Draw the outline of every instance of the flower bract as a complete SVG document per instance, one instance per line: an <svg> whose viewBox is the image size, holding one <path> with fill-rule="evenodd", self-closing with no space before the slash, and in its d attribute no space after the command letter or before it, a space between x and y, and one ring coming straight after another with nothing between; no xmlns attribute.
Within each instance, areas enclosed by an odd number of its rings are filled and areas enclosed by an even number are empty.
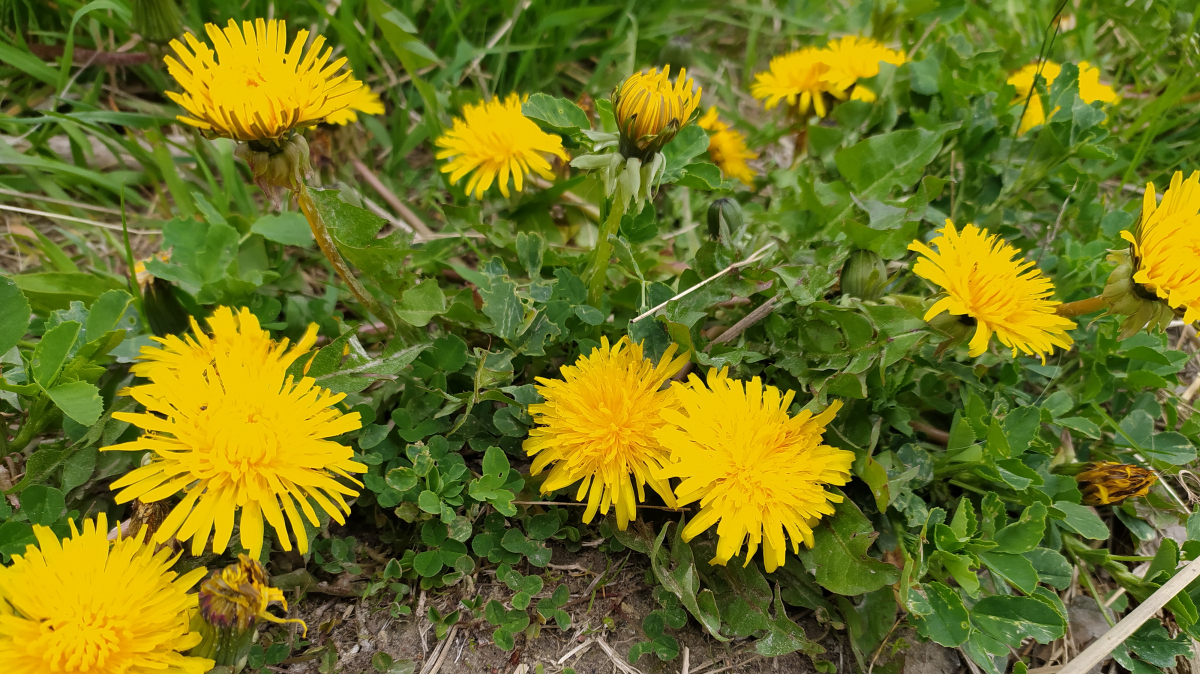
<svg viewBox="0 0 1200 674"><path fill-rule="evenodd" d="M827 108L823 95L831 90L834 85L824 78L830 68L827 58L828 51L814 47L808 47L791 53L773 58L767 71L756 74L750 93L756 98L764 99L766 108L771 109L784 100L789 106L795 105L798 113L802 116L808 115L811 108L819 117L826 117Z"/></svg>
<svg viewBox="0 0 1200 674"><path fill-rule="evenodd" d="M725 175L735 178L747 184L752 184L756 173L746 162L750 159L755 159L760 155L747 149L745 136L720 120L716 108L712 107L697 122L700 127L710 132L709 156Z"/></svg>
<svg viewBox="0 0 1200 674"><path fill-rule="evenodd" d="M523 190L525 174L532 172L551 180L554 175L546 155L556 156L565 161L569 158L562 146L561 138L543 131L522 113L520 96L512 94L502 102L498 99L465 106L460 117L454 118L453 127L437 140L438 160L449 160L440 170L450 174L450 184L456 184L466 175L473 172L466 186L466 192L480 199L493 183L497 182L503 196L510 197L509 177L518 193Z"/></svg>
<svg viewBox="0 0 1200 674"><path fill-rule="evenodd" d="M670 65L660 71L656 68L629 76L613 92L611 100L620 135L620 153L626 157L635 157L644 162L674 138L680 129L691 121L699 105L701 90L688 78L686 69L681 69L674 83L670 82Z"/></svg>
<svg viewBox="0 0 1200 674"><path fill-rule="evenodd" d="M162 500L182 491L183 497L153 537L156 542L191 539L193 555L201 553L211 535L215 552L224 552L231 538L236 513L240 511L240 541L258 559L263 543L263 519L272 525L284 550L291 550L289 526L303 554L309 547L300 511L313 526L319 526L313 502L340 524L349 508L344 497L358 494L341 479L354 482L349 473L366 471L366 466L353 460L353 450L329 439L361 427L359 413L343 414L334 407L344 396L318 387L310 377L296 381L286 371L316 341L315 323L294 347L274 343L249 310L220 307L209 322L211 337L198 330L188 340L163 339L164 348L143 352L143 371L151 382L131 388L130 395L147 409L141 413L118 413L115 417L148 431L141 438L102 450L151 451L154 460L113 482L118 502Z"/></svg>
<svg viewBox="0 0 1200 674"><path fill-rule="evenodd" d="M330 124L345 125L358 120L358 113L373 115L383 114L385 109L379 95L372 91L368 85L362 83L359 88L354 91L347 106L327 116L325 121Z"/></svg>
<svg viewBox="0 0 1200 674"><path fill-rule="evenodd" d="M718 545L712 563L724 565L746 545L746 565L762 544L765 568L769 573L784 564L790 538L792 551L798 552L801 541L810 547L814 544L812 529L820 518L834 513L833 503L842 502L842 496L827 491L824 486L846 484L855 454L822 444L823 432L842 404L836 400L817 416L807 409L794 416L787 414L795 393L764 385L757 376L747 383L729 378L725 370L711 369L706 382L691 374L687 384L674 383L672 389L679 400L679 408L663 411L664 426L656 436L670 452L672 462L659 471L660 478L683 478L674 491L679 505L700 502L701 512L684 527L683 537L686 542L717 523Z"/></svg>
<svg viewBox="0 0 1200 674"><path fill-rule="evenodd" d="M1015 356L1018 352L1043 358L1055 347L1069 348L1073 341L1066 331L1075 327L1075 322L1054 313L1060 303L1050 299L1054 290L1052 282L1037 269L1033 261L1021 261L1019 252L1008 243L969 223L960 233L948 219L946 225L928 245L916 240L908 248L923 255L912 268L915 273L941 287L944 293L925 314L927 322L945 311L977 329L968 344L971 357L983 354L993 333Z"/></svg>
<svg viewBox="0 0 1200 674"><path fill-rule="evenodd" d="M615 505L617 525L623 530L636 516L636 504L645 500L644 486L648 483L669 505L674 503L669 485L654 472L667 462L668 453L654 436L662 423L661 414L675 405L673 393L662 389L665 382L682 368L688 356L673 359L674 345L670 346L657 364L645 358L642 346L625 337L612 346L604 337L601 346L569 366L562 367L562 380L538 378L537 390L546 401L529 406L537 426L531 430L522 448L535 459L530 470L534 476L549 466L550 472L540 489L544 494L580 482L576 500L588 502L582 521L589 523L597 512L604 514Z"/></svg>
<svg viewBox="0 0 1200 674"><path fill-rule="evenodd" d="M38 546L28 545L24 554L13 555L12 565L0 568L0 661L6 674L42 674L53 672L100 674L203 674L211 669L214 661L181 654L199 643L201 635L189 629L189 614L197 605L197 596L187 591L207 573L203 566L181 576L170 570L174 560L166 549L157 552L138 535L109 542L106 516L102 513L94 520L84 520L82 533L71 523L71 536L61 541L48 527L33 526Z"/></svg>
<svg viewBox="0 0 1200 674"><path fill-rule="evenodd" d="M280 141L295 128L313 125L350 106L361 84L344 71L345 57L329 63L333 51L325 46L324 37L318 36L308 50L304 49L309 34L307 30L299 30L289 49L285 21L244 21L240 27L231 19L224 30L211 23L205 26L212 48L189 33L184 34L186 46L177 39L169 43L178 58L165 57L169 72L183 88L183 93L167 92L168 96L183 107L188 114L179 117L180 121L198 128L212 136L274 144Z"/></svg>

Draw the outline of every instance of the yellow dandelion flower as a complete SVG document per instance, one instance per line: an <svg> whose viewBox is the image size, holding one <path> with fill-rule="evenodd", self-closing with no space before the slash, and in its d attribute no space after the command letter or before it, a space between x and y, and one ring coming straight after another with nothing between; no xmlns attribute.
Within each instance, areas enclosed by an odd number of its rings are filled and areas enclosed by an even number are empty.
<svg viewBox="0 0 1200 674"><path fill-rule="evenodd" d="M1031 129L1044 124L1050 116L1059 110L1057 107L1047 115L1040 95L1029 96L1034 89L1035 75L1040 73L1048 87L1057 79L1061 72L1061 65L1046 60L1040 67L1036 63L1027 65L1012 74L1007 81L1017 89L1017 96L1011 104L1024 106L1028 97L1029 103L1018 129L1018 135L1023 135ZM1087 104L1097 101L1105 103L1114 103L1119 100L1119 96L1111 86L1101 84L1099 80L1100 71L1084 60L1078 64L1079 70L1078 86L1080 98Z"/></svg>
<svg viewBox="0 0 1200 674"><path fill-rule="evenodd" d="M737 179L748 185L752 184L756 173L747 163L748 159L758 159L758 153L749 151L746 146L746 137L719 119L716 107L711 107L697 122L700 127L710 132L709 154L714 163L718 165L724 174Z"/></svg>
<svg viewBox="0 0 1200 674"><path fill-rule="evenodd" d="M327 116L325 121L330 124L343 125L357 121L359 112L370 115L376 115L385 113L384 106L378 94L372 91L368 85L362 84L352 95L348 106Z"/></svg>
<svg viewBox="0 0 1200 674"><path fill-rule="evenodd" d="M546 401L529 407L538 426L532 429L522 448L535 458L530 471L535 476L548 466L553 465L541 488L542 493L553 492L580 481L576 500L588 502L582 521L590 522L598 510L603 516L615 504L617 524L622 531L636 516L636 504L645 500L644 485L648 483L669 505L674 503L670 486L653 472L667 462L668 454L655 438L655 432L661 425L660 413L674 406L674 398L668 390L661 390L664 383L680 370L689 357L671 358L676 347L670 346L657 365L644 357L642 346L625 337L611 347L606 337L588 356L580 357L573 366L562 367L562 380L538 379L537 389Z"/></svg>
<svg viewBox="0 0 1200 674"><path fill-rule="evenodd" d="M461 117L455 118L452 129L437 140L437 159L450 159L440 170L449 174L452 185L474 170L465 190L480 199L493 182L498 182L502 195L509 198L509 178L511 174L516 191L522 191L525 173L534 172L547 179L555 177L545 155L554 155L565 161L568 157L558 136L544 132L521 112L521 98L514 93L504 100L495 99L483 103L465 106Z"/></svg>
<svg viewBox="0 0 1200 674"><path fill-rule="evenodd" d="M823 95L831 91L833 85L824 78L830 69L827 50L809 47L784 55L773 58L767 71L756 74L750 93L756 98L765 100L765 106L768 110L774 107L782 100L790 106L796 104L798 113L802 116L808 115L810 108L820 117L826 117L827 111Z"/></svg>
<svg viewBox="0 0 1200 674"><path fill-rule="evenodd" d="M213 573L201 584L199 592L199 608L201 616L209 623L220 628L246 630L262 619L277 623L297 623L307 629L303 620L278 618L267 610L272 603L279 603L286 612L288 608L287 602L281 590L271 587L265 569L259 561L240 553L239 561Z"/></svg>
<svg viewBox="0 0 1200 674"><path fill-rule="evenodd" d="M830 93L837 98L845 100L847 91L854 88L851 98L872 103L876 98L875 93L862 86L855 86L859 80L874 77L879 74L881 61L899 66L907 61L904 53L890 48L871 38L855 36L846 36L830 42L826 48L828 52L825 59L830 69L823 75L823 79L830 84Z"/></svg>
<svg viewBox="0 0 1200 674"><path fill-rule="evenodd" d="M925 314L926 322L944 312L977 329L969 345L969 354L974 357L984 352L993 333L1015 354L1019 352L1044 358L1054 347L1069 348L1073 341L1066 331L1077 326L1074 322L1055 314L1055 309L1060 303L1051 299L1054 289L1052 282L1036 269L1034 261L1021 261L1019 251L998 237L969 224L960 233L948 219L946 225L930 243L937 251L917 240L908 247L922 256L912 268L915 273L941 287L944 294Z"/></svg>
<svg viewBox="0 0 1200 674"><path fill-rule="evenodd" d="M286 21L245 21L240 28L232 19L223 30L211 23L204 26L213 48L189 34L185 34L186 46L177 39L169 43L179 60L168 55L165 59L169 72L183 88L183 93L166 92L189 113L177 119L211 135L242 141L278 142L295 128L315 124L350 105L360 84L347 71L339 73L346 61L344 57L329 63L332 51L318 35L310 49L304 50L309 34L307 30L299 30L289 49L286 43Z"/></svg>
<svg viewBox="0 0 1200 674"><path fill-rule="evenodd" d="M1138 466L1104 461L1083 464L1084 470L1076 475L1075 478L1083 495L1083 503L1087 505L1105 505L1118 503L1127 498L1145 496L1157 481L1157 475L1152 471Z"/></svg>
<svg viewBox="0 0 1200 674"><path fill-rule="evenodd" d="M626 157L636 157L644 161L672 140L680 129L691 121L699 105L701 91L687 75L686 69L681 69L674 83L669 80L671 66L667 65L660 71L656 68L630 75L614 90L611 99L620 135L620 153Z"/></svg>
<svg viewBox="0 0 1200 674"><path fill-rule="evenodd" d="M136 498L149 503L183 492L183 497L155 534L154 542L192 539L192 554L201 553L211 534L215 553L226 550L233 531L235 513L240 509L241 543L257 559L263 544L263 518L272 525L284 550L290 550L289 524L301 554L308 550L308 541L297 503L310 523L319 526L312 501L340 524L349 508L344 498L358 493L336 477L358 484L349 474L367 469L353 459L352 450L329 439L362 427L358 413L344 414L333 407L345 397L317 387L311 377L295 381L285 372L314 342L315 323L294 349L287 350L287 343L275 344L245 307L235 319L231 310L223 307L209 321L212 337L195 328L195 336L186 341L160 340L166 348L143 352L151 382L131 388L130 394L147 409L144 413L119 413L115 416L148 432L138 439L101 450L152 451L154 460L113 482L119 504Z"/></svg>
<svg viewBox="0 0 1200 674"><path fill-rule="evenodd" d="M71 522L71 536L61 541L48 527L34 526L38 546L29 545L24 554L13 555L12 565L0 568L0 661L6 674L44 674L48 672L100 674L203 674L211 669L214 661L180 654L199 644L201 635L189 629L189 614L197 605L197 596L187 592L207 571L202 567L181 576L170 570L174 560L166 549L157 552L138 537L120 538L110 543L106 518L102 512L95 520L84 520L82 533Z"/></svg>
<svg viewBox="0 0 1200 674"><path fill-rule="evenodd" d="M712 563L724 565L747 544L746 565L762 544L765 568L769 573L785 563L788 537L795 553L802 541L810 547L814 544L812 529L823 515L834 514L832 503L840 503L843 497L826 491L825 485L844 485L848 480L854 453L821 444L825 428L842 405L836 400L817 416L806 410L793 417L787 414L795 393L764 385L757 376L748 383L728 378L726 370L708 372L707 383L691 374L687 384L674 383L672 389L679 400L679 407L662 411L665 426L655 435L670 452L672 462L659 471L659 478L683 478L674 491L679 505L700 501L701 511L685 528L682 535L686 542L717 523L718 545Z"/></svg>
<svg viewBox="0 0 1200 674"><path fill-rule="evenodd" d="M1181 171L1176 171L1160 205L1156 203L1156 191L1153 184L1148 182L1143 203L1143 210L1135 232L1123 231L1121 237L1129 242L1134 267L1132 280L1162 300L1178 313L1182 313L1184 322L1190 323L1200 318L1200 265L1196 264L1200 256L1200 172L1195 172L1185 181Z"/></svg>

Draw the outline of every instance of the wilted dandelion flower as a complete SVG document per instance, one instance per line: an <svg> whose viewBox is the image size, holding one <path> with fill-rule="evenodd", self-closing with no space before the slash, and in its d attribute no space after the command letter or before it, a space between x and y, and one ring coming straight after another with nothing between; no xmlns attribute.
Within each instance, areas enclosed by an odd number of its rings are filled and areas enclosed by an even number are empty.
<svg viewBox="0 0 1200 674"><path fill-rule="evenodd" d="M272 603L279 603L286 612L288 605L281 590L270 586L269 579L262 563L241 553L237 562L215 572L201 584L199 592L199 609L202 617L216 627L246 630L262 619L277 623L297 623L304 626L304 622L297 619L280 619L267 610Z"/></svg>
<svg viewBox="0 0 1200 674"><path fill-rule="evenodd" d="M332 50L325 47L324 37L318 36L309 50L303 49L309 34L307 30L299 30L289 49L285 20L243 22L241 28L231 19L224 30L211 23L205 26L213 48L189 34L185 34L186 46L177 39L170 43L178 58L165 57L169 72L184 89L182 94L171 92L166 94L190 113L178 119L211 135L237 140L278 143L295 128L315 124L350 105L361 83L353 79L348 71L340 72L347 59L341 58L329 63Z"/></svg>
<svg viewBox="0 0 1200 674"><path fill-rule="evenodd" d="M320 388L309 377L295 381L286 371L315 341L316 325L289 351L286 342L275 344L245 307L235 318L231 310L222 306L209 322L212 337L197 329L189 340L159 340L167 347L143 353L151 382L131 388L130 394L147 409L142 413L117 413L115 417L149 431L140 438L102 450L152 451L154 460L116 480L117 501L158 501L183 491L183 496L153 538L162 543L174 535L181 541L192 539L192 553L199 555L212 535L214 552L224 552L231 538L236 512L240 510L241 543L257 559L263 546L263 518L274 528L284 550L291 550L289 524L302 554L308 550L308 540L297 504L312 525L319 526L313 502L340 524L349 508L343 497L358 494L337 477L359 484L348 475L367 468L354 460L352 450L329 439L361 427L359 413L343 414L333 407L345 397Z"/></svg>
<svg viewBox="0 0 1200 674"><path fill-rule="evenodd" d="M754 97L765 100L765 107L769 110L785 100L788 106L796 105L798 113L802 116L808 115L811 108L819 117L825 117L828 111L822 94L830 92L834 85L824 78L830 69L827 50L814 47L809 47L772 59L768 70L757 74L750 91Z"/></svg>
<svg viewBox="0 0 1200 674"><path fill-rule="evenodd" d="M620 153L626 157L635 157L644 162L672 140L681 128L691 121L698 108L701 91L687 76L686 69L681 69L674 83L669 80L670 66L666 65L661 71L655 68L629 76L613 92L611 100L620 136Z"/></svg>
<svg viewBox="0 0 1200 674"><path fill-rule="evenodd" d="M1045 80L1048 89L1061 73L1061 66L1053 62L1046 61L1041 63L1040 69L1037 63L1027 65L1012 74L1007 81L1017 89L1017 95L1012 104L1024 106L1028 98L1028 107L1025 111L1018 129L1018 135L1023 135L1033 128L1044 124L1048 119L1042 99L1034 90L1035 75L1040 74ZM1100 71L1085 61L1081 61L1078 66L1079 70L1078 86L1080 99L1089 104L1098 100L1104 103L1115 103L1120 97L1111 86L1101 84L1099 80ZM1057 107L1050 114L1057 112ZM1030 96L1032 90L1035 94Z"/></svg>
<svg viewBox="0 0 1200 674"><path fill-rule="evenodd" d="M891 49L871 38L854 36L847 36L832 41L828 44L825 59L829 67L823 78L830 86L829 90L832 95L842 100L847 99L847 93L852 87L854 91L848 95L852 99L873 102L876 98L876 94L863 86L857 84L858 80L874 77L879 74L881 61L899 66L907 61L903 52Z"/></svg>
<svg viewBox="0 0 1200 674"><path fill-rule="evenodd" d="M769 573L784 564L789 538L793 552L798 552L801 541L811 547L814 541L812 529L821 517L835 513L832 503L840 503L843 497L826 491L825 486L846 484L855 454L821 444L823 432L842 404L836 400L817 416L806 410L793 417L787 414L795 393L764 385L757 376L748 382L729 379L726 370L708 372L707 385L693 374L687 384L672 384L680 406L662 411L665 426L655 435L670 452L672 462L657 472L661 479L682 478L674 493L680 505L699 501L702 511L684 527L683 538L687 542L716 523L719 540L712 563L724 565L747 544L746 565L762 543L765 568Z"/></svg>
<svg viewBox="0 0 1200 674"><path fill-rule="evenodd" d="M379 95L372 91L369 86L364 83L351 94L348 106L328 115L325 121L330 124L344 125L358 121L358 113L373 115L383 114L385 109Z"/></svg>
<svg viewBox="0 0 1200 674"><path fill-rule="evenodd" d="M466 192L480 199L493 182L497 182L502 194L509 198L509 180L510 174L516 191L522 191L525 173L536 173L550 180L554 175L546 155L556 156L564 160L568 159L559 136L544 132L534 122L523 115L520 97L513 92L503 102L498 99L465 106L460 117L454 118L453 127L437 140L437 160L450 159L440 170L450 174L450 184L455 184L469 173L474 172L466 186Z"/></svg>
<svg viewBox="0 0 1200 674"><path fill-rule="evenodd" d="M1127 250L1115 252L1108 258L1118 265L1109 278L1104 293L1114 313L1130 316L1124 324L1123 336L1128 336L1147 325L1162 330L1178 315L1187 323L1200 319L1200 232L1200 172L1195 172L1185 181L1182 172L1175 172L1161 204L1157 204L1154 183L1147 183L1142 212L1134 232L1123 231L1120 236L1131 244Z"/></svg>
<svg viewBox="0 0 1200 674"><path fill-rule="evenodd" d="M708 150L711 158L724 174L737 179L748 185L752 184L756 173L747 163L747 159L755 159L760 155L747 149L745 136L720 120L716 107L711 107L697 122L700 127L710 132L710 144Z"/></svg>
<svg viewBox="0 0 1200 674"><path fill-rule="evenodd" d="M197 605L197 596L187 592L207 572L202 567L180 576L170 570L174 560L166 549L156 552L138 536L109 541L106 517L102 512L95 520L84 520L82 533L71 523L71 537L60 541L49 527L34 526L38 546L29 545L24 554L13 555L13 564L0 568L0 661L6 674L43 674L50 672L101 674L147 674L156 673L203 674L211 669L214 661L180 654L200 643L201 635L189 629L189 614Z"/></svg>
<svg viewBox="0 0 1200 674"><path fill-rule="evenodd" d="M912 268L915 273L941 287L945 294L925 313L926 322L946 311L968 330L974 326L975 332L969 343L969 353L973 357L984 353L993 332L1015 355L1019 352L1043 358L1055 347L1069 348L1073 341L1066 331L1076 326L1075 322L1055 314L1055 309L1060 303L1051 299L1054 290L1052 282L1037 269L1033 261L1021 261L1019 251L996 236L969 224L960 233L950 220L929 245L915 240L908 248L923 255Z"/></svg>
<svg viewBox="0 0 1200 674"><path fill-rule="evenodd" d="M530 471L535 476L548 466L552 467L540 490L546 494L580 481L576 500L588 502L582 521L590 522L597 511L604 515L615 505L618 527L622 530L636 517L636 504L645 500L644 485L648 483L669 505L674 503L668 482L656 476L655 471L667 462L668 453L654 436L662 423L661 414L675 405L673 394L661 386L682 368L688 356L671 359L676 347L670 346L657 365L644 357L642 346L625 337L611 347L606 337L588 356L580 357L574 365L562 367L562 380L539 378L537 389L546 401L529 407L536 424L522 448L535 458Z"/></svg>
<svg viewBox="0 0 1200 674"><path fill-rule="evenodd" d="M1157 481L1157 475L1152 471L1138 466L1104 461L1083 464L1084 470L1076 474L1075 478L1083 495L1083 502L1088 505L1104 505L1118 503L1127 498L1145 496Z"/></svg>

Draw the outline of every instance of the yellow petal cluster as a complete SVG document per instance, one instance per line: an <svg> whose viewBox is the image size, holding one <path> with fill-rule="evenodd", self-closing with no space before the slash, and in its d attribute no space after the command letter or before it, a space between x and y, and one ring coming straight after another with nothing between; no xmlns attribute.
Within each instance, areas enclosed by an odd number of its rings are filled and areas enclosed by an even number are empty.
<svg viewBox="0 0 1200 674"><path fill-rule="evenodd" d="M215 572L202 583L199 592L199 611L206 621L218 627L243 631L251 627L260 619L278 623L296 622L307 628L302 620L277 618L266 609L273 603L280 603L285 611L289 607L281 590L271 587L264 567L256 560L241 553L237 562Z"/></svg>
<svg viewBox="0 0 1200 674"><path fill-rule="evenodd" d="M687 541L716 524L719 539L713 563L724 565L746 545L746 565L762 544L765 569L769 572L784 564L790 538L792 551L798 552L801 541L811 547L814 542L812 529L820 518L834 513L833 503L841 502L842 496L828 492L824 486L847 484L854 453L822 444L823 431L842 405L836 400L817 416L807 409L792 417L787 413L795 394L764 385L758 377L746 382L728 378L726 370L711 369L705 382L693 374L685 385L677 382L672 387L680 406L662 411L665 424L655 435L670 452L672 462L659 471L660 478L683 478L674 491L681 506L698 501L702 510L682 531Z"/></svg>
<svg viewBox="0 0 1200 674"><path fill-rule="evenodd" d="M821 118L829 114L825 94L837 100L855 99L870 102L875 101L875 93L857 84L861 80L879 75L881 61L897 65L907 62L904 53L887 47L874 39L857 36L847 36L830 41L825 48L809 47L772 59L768 70L757 74L750 93L757 98L765 100L765 107L769 110L785 99L789 106L796 105L799 115L806 116L811 110Z"/></svg>
<svg viewBox="0 0 1200 674"><path fill-rule="evenodd" d="M733 129L726 123L720 120L717 109L712 106L697 122L699 126L709 132L710 143L708 151L711 159L721 170L726 175L737 179L748 185L752 184L757 172L747 164L747 160L755 159L760 155L747 149L745 135Z"/></svg>
<svg viewBox="0 0 1200 674"><path fill-rule="evenodd" d="M348 106L328 115L325 121L330 124L344 125L358 121L358 113L373 115L383 114L385 109L379 95L372 91L368 85L362 84L351 96Z"/></svg>
<svg viewBox="0 0 1200 674"><path fill-rule="evenodd" d="M1012 74L1007 81L1017 89L1017 96L1011 104L1023 106L1028 98L1028 105L1018 129L1018 135L1023 135L1033 128L1044 124L1048 118L1041 96L1036 94L1029 96L1034 89L1035 76L1040 74L1048 87L1056 80L1061 72L1061 65L1046 60L1040 64L1035 63L1027 65ZM1086 103L1098 101L1105 103L1114 103L1119 100L1119 96L1111 86L1099 83L1100 71L1085 60L1079 63L1079 77L1078 82L1080 98ZM1055 108L1049 115L1053 115L1060 108Z"/></svg>
<svg viewBox="0 0 1200 674"><path fill-rule="evenodd" d="M184 35L186 45L175 39L170 44L178 59L167 55L165 59L169 72L183 88L183 93L167 92L168 96L188 112L178 119L211 135L242 141L278 142L294 129L315 124L348 107L361 85L348 71L340 72L346 61L345 57L329 62L333 50L325 47L324 37L318 36L309 50L304 49L309 34L307 30L299 30L289 49L285 20L245 22L240 27L231 19L223 30L211 23L205 26L212 48L189 33Z"/></svg>
<svg viewBox="0 0 1200 674"><path fill-rule="evenodd" d="M1184 321L1190 323L1200 318L1200 203L1200 170L1184 180L1182 171L1176 171L1160 204L1156 204L1156 191L1153 183L1148 183L1144 197L1142 213L1135 232L1123 231L1121 237L1130 242L1134 264L1133 281L1154 293L1178 313L1182 313Z"/></svg>
<svg viewBox="0 0 1200 674"><path fill-rule="evenodd" d="M466 186L466 192L480 199L493 183L497 182L503 196L510 197L509 180L511 174L516 191L522 192L525 174L533 172L547 179L555 177L546 155L557 156L565 162L568 158L559 136L546 133L522 114L520 97L515 92L502 101L498 99L465 106L461 117L455 118L452 128L435 142L439 150L436 156L438 160L449 160L440 170L450 174L450 183L455 184L468 174L474 172Z"/></svg>
<svg viewBox="0 0 1200 674"><path fill-rule="evenodd" d="M174 561L167 550L156 552L138 536L109 541L106 516L102 513L94 520L84 520L82 533L71 523L71 537L61 541L48 527L34 526L38 546L29 545L24 554L13 555L12 565L0 569L0 669L7 674L85 673L90 674L203 674L212 668L213 660L181 655L199 643L201 636L189 629L189 614L197 607L197 596L187 591L207 573L203 566L180 577L170 569Z"/></svg>
<svg viewBox="0 0 1200 674"><path fill-rule="evenodd" d="M636 504L645 500L644 486L648 484L669 504L675 504L669 484L654 473L668 461L668 453L655 437L663 412L675 406L674 396L662 386L688 361L686 356L672 359L675 349L672 344L657 364L645 358L643 348L626 337L611 346L605 336L600 346L561 370L562 380L538 378L537 391L546 401L528 407L536 424L522 448L535 458L530 471L535 476L550 465L550 472L540 489L544 494L581 482L575 500L588 502L582 521L589 523L597 512L605 515L615 505L617 525L623 531L636 516Z"/></svg>
<svg viewBox="0 0 1200 674"><path fill-rule="evenodd" d="M1138 466L1113 462L1102 461L1085 464L1085 470L1074 476L1083 495L1083 503L1089 505L1106 505L1120 502L1127 498L1145 496L1157 481L1157 475L1152 471Z"/></svg>
<svg viewBox="0 0 1200 674"><path fill-rule="evenodd" d="M970 356L978 356L984 352L993 333L1016 356L1018 352L1043 358L1056 347L1069 348L1073 341L1065 331L1076 327L1074 322L1056 314L1055 309L1060 303L1051 299L1054 289L1052 282L1036 269L1034 261L1021 261L1019 251L998 237L969 224L960 233L949 219L929 245L916 240L908 247L922 256L912 268L915 273L939 286L944 293L925 315L927 322L945 311L977 329L969 345Z"/></svg>
<svg viewBox="0 0 1200 674"><path fill-rule="evenodd" d="M143 352L140 370L151 382L131 388L130 394L147 409L141 413L118 413L114 416L148 432L136 440L101 450L152 451L154 460L113 482L119 504L135 499L153 503L183 492L183 497L153 537L160 544L173 537L192 541L192 554L200 554L212 536L214 552L223 553L231 538L236 513L240 511L240 541L255 559L263 547L263 518L272 525L284 550L291 550L289 526L302 554L309 546L300 511L313 526L319 526L313 502L340 524L349 508L344 497L358 495L343 479L358 484L349 473L366 471L366 466L353 460L353 450L329 439L361 427L359 413L344 414L334 407L345 396L320 388L310 377L294 381L286 370L315 343L317 325L311 325L303 338L289 351L287 341L276 345L248 308L234 311L220 306L209 321L210 336L194 326L194 337L159 339L164 347Z"/></svg>
<svg viewBox="0 0 1200 674"><path fill-rule="evenodd" d="M682 127L691 121L699 105L701 91L687 75L686 69L681 69L674 83L669 80L671 66L667 65L661 71L656 68L629 76L614 90L611 99L621 139L620 153L627 157L637 157L643 160L670 142Z"/></svg>

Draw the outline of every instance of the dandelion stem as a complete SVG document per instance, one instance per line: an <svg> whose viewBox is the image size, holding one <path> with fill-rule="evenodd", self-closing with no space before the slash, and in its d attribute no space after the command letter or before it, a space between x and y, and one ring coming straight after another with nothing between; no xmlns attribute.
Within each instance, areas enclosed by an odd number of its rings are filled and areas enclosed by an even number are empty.
<svg viewBox="0 0 1200 674"><path fill-rule="evenodd" d="M307 219L317 244L339 275L348 286L355 297L366 310L373 314L393 330L397 329L396 317L393 312L381 305L377 299L372 296L358 280L338 250L305 185L302 183L296 193L300 207Z"/></svg>
<svg viewBox="0 0 1200 674"><path fill-rule="evenodd" d="M625 209L624 203L618 200L612 203L607 217L601 226L596 244L590 261L585 274L588 287L588 303L599 310L607 279L607 271L612 252L612 247L608 240L609 236L617 233Z"/></svg>
<svg viewBox="0 0 1200 674"><path fill-rule="evenodd" d="M1061 304L1056 309L1056 314L1063 317L1072 318L1095 312L1107 308L1107 303L1102 295L1083 300Z"/></svg>

